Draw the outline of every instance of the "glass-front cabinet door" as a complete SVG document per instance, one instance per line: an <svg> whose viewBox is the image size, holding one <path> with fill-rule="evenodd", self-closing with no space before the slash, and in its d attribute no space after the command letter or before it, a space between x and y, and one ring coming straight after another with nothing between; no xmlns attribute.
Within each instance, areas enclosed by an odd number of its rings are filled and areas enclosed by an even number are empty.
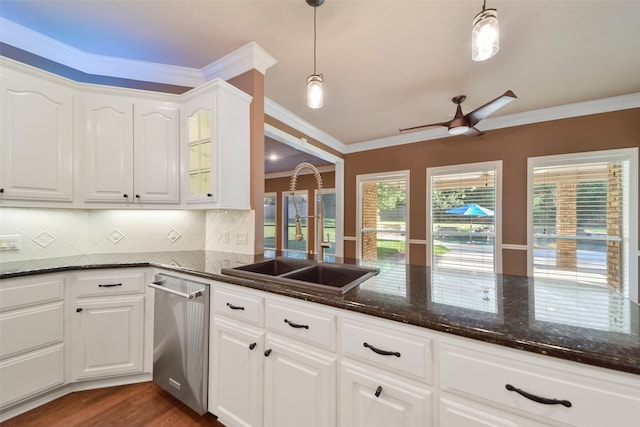
<svg viewBox="0 0 640 427"><path fill-rule="evenodd" d="M215 163L216 145L213 135L212 128L211 111L206 109L196 109L188 118L188 172L189 198L193 200L204 199L211 201L216 201L215 182L215 178L212 170Z"/></svg>

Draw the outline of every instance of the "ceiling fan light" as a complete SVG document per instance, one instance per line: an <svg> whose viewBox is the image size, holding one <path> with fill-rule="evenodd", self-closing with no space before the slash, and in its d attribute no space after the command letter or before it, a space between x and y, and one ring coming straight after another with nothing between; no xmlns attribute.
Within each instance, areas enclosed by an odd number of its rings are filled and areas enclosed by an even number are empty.
<svg viewBox="0 0 640 427"><path fill-rule="evenodd" d="M313 74L308 77L307 82L307 104L309 108L316 109L323 107L323 79L322 75L317 74Z"/></svg>
<svg viewBox="0 0 640 427"><path fill-rule="evenodd" d="M448 133L451 135L461 135L465 133L470 129L469 126L463 125L459 126L453 127L448 130Z"/></svg>
<svg viewBox="0 0 640 427"><path fill-rule="evenodd" d="M499 25L496 9L484 9L484 6L482 11L476 15L473 22L472 37L472 59L475 61L482 61L492 57L499 51Z"/></svg>

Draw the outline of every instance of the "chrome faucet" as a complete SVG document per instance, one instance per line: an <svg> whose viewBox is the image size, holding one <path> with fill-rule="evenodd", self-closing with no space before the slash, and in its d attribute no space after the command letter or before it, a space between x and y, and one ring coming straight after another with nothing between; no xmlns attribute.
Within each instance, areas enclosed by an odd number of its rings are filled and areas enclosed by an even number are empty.
<svg viewBox="0 0 640 427"><path fill-rule="evenodd" d="M329 238L327 234L327 240L324 240L324 228L323 223L324 215L324 211L322 199L322 179L319 171L315 166L307 162L304 162L299 164L294 168L290 183L290 193L295 211L295 240L299 241L303 240L299 212L295 200L295 193L298 175L302 169L310 169L316 180L318 192L316 202L316 215L303 217L316 220L316 238L319 242L319 251L318 262L323 262L325 249L330 247ZM313 253L312 249L309 253Z"/></svg>

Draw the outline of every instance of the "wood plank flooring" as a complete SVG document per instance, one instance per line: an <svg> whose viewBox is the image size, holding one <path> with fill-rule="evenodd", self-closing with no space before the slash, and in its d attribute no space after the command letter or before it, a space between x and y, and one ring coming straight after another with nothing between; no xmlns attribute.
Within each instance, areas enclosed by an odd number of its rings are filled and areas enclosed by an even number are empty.
<svg viewBox="0 0 640 427"><path fill-rule="evenodd" d="M118 426L136 427L141 426L201 426L224 427L213 415L208 413L204 416L199 415L152 382L135 384L85 391L75 392L1 423L1 427L45 426L49 427Z"/></svg>

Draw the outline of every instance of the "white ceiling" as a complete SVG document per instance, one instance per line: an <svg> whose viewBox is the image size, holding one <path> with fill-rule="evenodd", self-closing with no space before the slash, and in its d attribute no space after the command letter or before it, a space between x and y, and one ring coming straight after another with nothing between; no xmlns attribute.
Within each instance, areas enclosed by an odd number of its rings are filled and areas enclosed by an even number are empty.
<svg viewBox="0 0 640 427"><path fill-rule="evenodd" d="M470 43L471 22L482 6L482 0L367 0L327 0L317 11L318 42L317 71L325 76L325 106L318 111L306 108L305 78L313 72L313 9L303 0L153 0L103 0L64 1L0 0L0 16L88 53L190 67L200 69L254 40L278 61L265 75L265 94L271 100L345 144L367 141L398 135L398 128L448 120L455 110L450 98L461 93L468 95L462 110L467 113L511 88L519 98L493 115L497 116L640 92L640 1L566 1L488 0L487 7L497 8L500 22L501 51L492 59L479 63L471 61Z"/></svg>

